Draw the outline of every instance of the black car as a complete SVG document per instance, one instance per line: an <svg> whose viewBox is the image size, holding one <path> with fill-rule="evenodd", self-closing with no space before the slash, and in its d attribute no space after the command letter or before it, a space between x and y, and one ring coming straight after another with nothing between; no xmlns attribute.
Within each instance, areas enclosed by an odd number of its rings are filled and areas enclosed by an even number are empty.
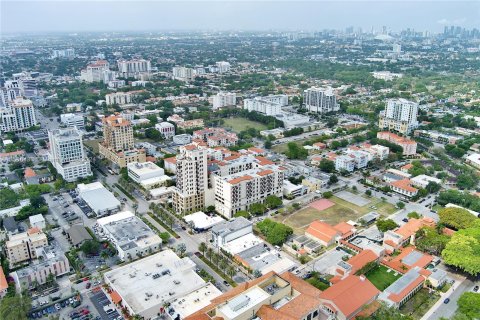
<svg viewBox="0 0 480 320"><path fill-rule="evenodd" d="M474 292L478 292L479 288L478 284L477 287L476 285L473 289Z"/></svg>

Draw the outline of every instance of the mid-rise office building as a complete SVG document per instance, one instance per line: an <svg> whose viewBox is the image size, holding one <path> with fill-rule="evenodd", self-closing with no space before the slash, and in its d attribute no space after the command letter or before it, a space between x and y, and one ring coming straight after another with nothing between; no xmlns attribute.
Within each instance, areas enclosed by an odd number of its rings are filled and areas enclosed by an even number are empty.
<svg viewBox="0 0 480 320"><path fill-rule="evenodd" d="M75 127L82 130L85 128L85 124L83 114L78 114L69 113L65 114L61 114L60 117L60 121L68 127L72 128Z"/></svg>
<svg viewBox="0 0 480 320"><path fill-rule="evenodd" d="M75 50L72 48L68 48L70 49L53 50L52 54L52 58L74 58L75 56Z"/></svg>
<svg viewBox="0 0 480 320"><path fill-rule="evenodd" d="M5 246L7 257L11 265L14 265L21 262L26 261L32 260L37 258L37 250L44 248L48 245L48 241L46 235L38 228L31 228L26 232L9 236L9 241L6 241Z"/></svg>
<svg viewBox="0 0 480 320"><path fill-rule="evenodd" d="M126 167L127 164L133 162L146 162L146 154L144 150L140 149L135 149L134 144L133 129L130 121L128 121L118 116L109 116L102 119L104 141L99 144L99 151L101 155L112 162L112 163L120 168Z"/></svg>
<svg viewBox="0 0 480 320"><path fill-rule="evenodd" d="M398 132L402 134L407 135L411 133L414 129L418 127L417 114L418 116L418 104L414 102L401 98L396 99L390 99L386 102L386 106L385 110L381 111L379 117L379 128Z"/></svg>
<svg viewBox="0 0 480 320"><path fill-rule="evenodd" d="M217 109L222 108L228 106L235 106L236 104L236 93L224 92L220 92L213 96L213 109Z"/></svg>
<svg viewBox="0 0 480 320"><path fill-rule="evenodd" d="M203 210L205 207L205 194L208 187L207 164L207 150L201 147L191 144L179 148L179 153L176 157L176 173L177 179L173 197L173 205L177 213L183 214L190 212L190 213Z"/></svg>
<svg viewBox="0 0 480 320"><path fill-rule="evenodd" d="M107 105L111 105L115 104L122 105L131 103L133 98L144 91L140 90L137 90L139 91L119 92L112 93L105 95L105 100Z"/></svg>
<svg viewBox="0 0 480 320"><path fill-rule="evenodd" d="M91 83L92 82L99 82L104 81L104 76L105 72L109 72L109 65L108 61L104 60L99 60L95 62L88 65L87 65L86 69L82 70L81 69L81 74L80 79L87 82Z"/></svg>
<svg viewBox="0 0 480 320"><path fill-rule="evenodd" d="M151 71L151 63L149 60L141 59L134 59L130 60L120 60L117 62L119 75L121 77L127 78L131 77L138 78L142 75L149 75Z"/></svg>
<svg viewBox="0 0 480 320"><path fill-rule="evenodd" d="M281 113L281 107L288 105L288 95L270 95L272 96L257 97L250 99L244 99L244 109L257 112L262 113L269 116L274 116Z"/></svg>
<svg viewBox="0 0 480 320"><path fill-rule="evenodd" d="M83 178L92 175L90 162L86 155L83 145L81 132L76 128L70 128L66 129L57 129L49 132L50 152L50 161L57 171L63 178L65 180L70 182L75 181L79 178Z"/></svg>
<svg viewBox="0 0 480 320"><path fill-rule="evenodd" d="M0 107L1 132L16 132L24 130L36 125L37 121L34 107L32 101L28 99L17 98L12 101L8 102L5 107Z"/></svg>
<svg viewBox="0 0 480 320"><path fill-rule="evenodd" d="M304 104L307 109L311 112L320 113L322 114L332 112L336 112L340 110L340 106L337 102L336 96L331 87L325 88L312 87L305 90L304 93Z"/></svg>

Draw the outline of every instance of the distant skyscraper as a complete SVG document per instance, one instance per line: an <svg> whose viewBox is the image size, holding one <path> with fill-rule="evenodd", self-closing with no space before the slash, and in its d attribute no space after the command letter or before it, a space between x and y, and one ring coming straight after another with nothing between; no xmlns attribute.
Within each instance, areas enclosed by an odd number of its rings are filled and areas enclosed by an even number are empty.
<svg viewBox="0 0 480 320"><path fill-rule="evenodd" d="M217 109L222 108L228 106L235 106L236 104L236 93L224 92L220 92L213 96L213 109Z"/></svg>
<svg viewBox="0 0 480 320"><path fill-rule="evenodd" d="M69 128L67 129L60 129L49 131L50 153L50 161L57 171L63 178L65 180L69 182L75 181L79 178L87 177L92 175L90 163L85 153L82 140L82 136L79 130L75 128Z"/></svg>
<svg viewBox="0 0 480 320"><path fill-rule="evenodd" d="M393 52L396 53L401 53L401 45L399 44L393 44L392 49Z"/></svg>
<svg viewBox="0 0 480 320"><path fill-rule="evenodd" d="M195 73L194 75L194 70L191 68L183 67L175 66L177 67L173 67L172 72L174 80L175 79L183 81L190 81L194 79Z"/></svg>
<svg viewBox="0 0 480 320"><path fill-rule="evenodd" d="M322 88L312 87L304 91L304 102L305 106L309 111L324 114L324 113L333 112L339 111L340 107L336 100L336 96L333 91L332 87L326 88Z"/></svg>
<svg viewBox="0 0 480 320"><path fill-rule="evenodd" d="M138 78L142 75L149 75L151 71L151 63L149 60L141 59L135 59L131 60L120 60L117 62L119 71L119 76L127 78L130 77Z"/></svg>
<svg viewBox="0 0 480 320"><path fill-rule="evenodd" d="M407 135L414 129L418 126L417 116L418 114L418 105L417 103L400 98L401 99L390 99L387 101L385 110L380 112L379 123L379 127L382 129L386 129L396 131L405 135Z"/></svg>
<svg viewBox="0 0 480 320"><path fill-rule="evenodd" d="M220 62L216 62L216 67L218 68L218 72L220 73L224 73L229 71L231 66L229 62L221 61Z"/></svg>

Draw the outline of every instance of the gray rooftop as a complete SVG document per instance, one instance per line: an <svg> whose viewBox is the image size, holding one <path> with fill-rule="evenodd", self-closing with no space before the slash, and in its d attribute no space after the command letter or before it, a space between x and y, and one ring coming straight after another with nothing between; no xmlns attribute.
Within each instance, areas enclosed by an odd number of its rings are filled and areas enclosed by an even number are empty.
<svg viewBox="0 0 480 320"><path fill-rule="evenodd" d="M246 261L252 270L260 270L264 269L267 265L271 265L281 259L282 259L276 251L272 252L270 248L264 243L260 243L256 245L238 254L238 255L242 260Z"/></svg>
<svg viewBox="0 0 480 320"><path fill-rule="evenodd" d="M223 222L216 225L212 227L212 233L221 236L225 236L231 233L244 228L252 225L252 222L248 221L246 218L242 217L238 217L232 220Z"/></svg>
<svg viewBox="0 0 480 320"><path fill-rule="evenodd" d="M120 207L120 202L115 197L112 193L105 188L97 188L99 189L85 191L80 194L81 198L89 205L91 209L97 213L101 211L112 209Z"/></svg>
<svg viewBox="0 0 480 320"><path fill-rule="evenodd" d="M421 268L418 267L414 267L384 290L384 293L391 294L398 294L400 293L406 288L416 279L420 276L419 270L420 272Z"/></svg>
<svg viewBox="0 0 480 320"><path fill-rule="evenodd" d="M74 225L70 228L69 228L67 232L71 240L73 245L76 246L87 240L91 240L93 238L83 225Z"/></svg>
<svg viewBox="0 0 480 320"><path fill-rule="evenodd" d="M18 230L18 225L14 218L15 217L7 217L3 219L3 226L5 230L9 232L13 232Z"/></svg>
<svg viewBox="0 0 480 320"><path fill-rule="evenodd" d="M423 255L422 253L415 250L411 252L406 256L405 256L402 260L403 263L409 266L414 265Z"/></svg>

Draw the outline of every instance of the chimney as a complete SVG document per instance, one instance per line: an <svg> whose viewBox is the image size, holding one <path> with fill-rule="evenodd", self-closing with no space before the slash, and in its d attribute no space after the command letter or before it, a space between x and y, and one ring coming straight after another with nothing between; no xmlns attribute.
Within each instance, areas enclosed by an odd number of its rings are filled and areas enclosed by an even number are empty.
<svg viewBox="0 0 480 320"><path fill-rule="evenodd" d="M365 281L366 277L363 275L362 275L359 277L362 282Z"/></svg>

